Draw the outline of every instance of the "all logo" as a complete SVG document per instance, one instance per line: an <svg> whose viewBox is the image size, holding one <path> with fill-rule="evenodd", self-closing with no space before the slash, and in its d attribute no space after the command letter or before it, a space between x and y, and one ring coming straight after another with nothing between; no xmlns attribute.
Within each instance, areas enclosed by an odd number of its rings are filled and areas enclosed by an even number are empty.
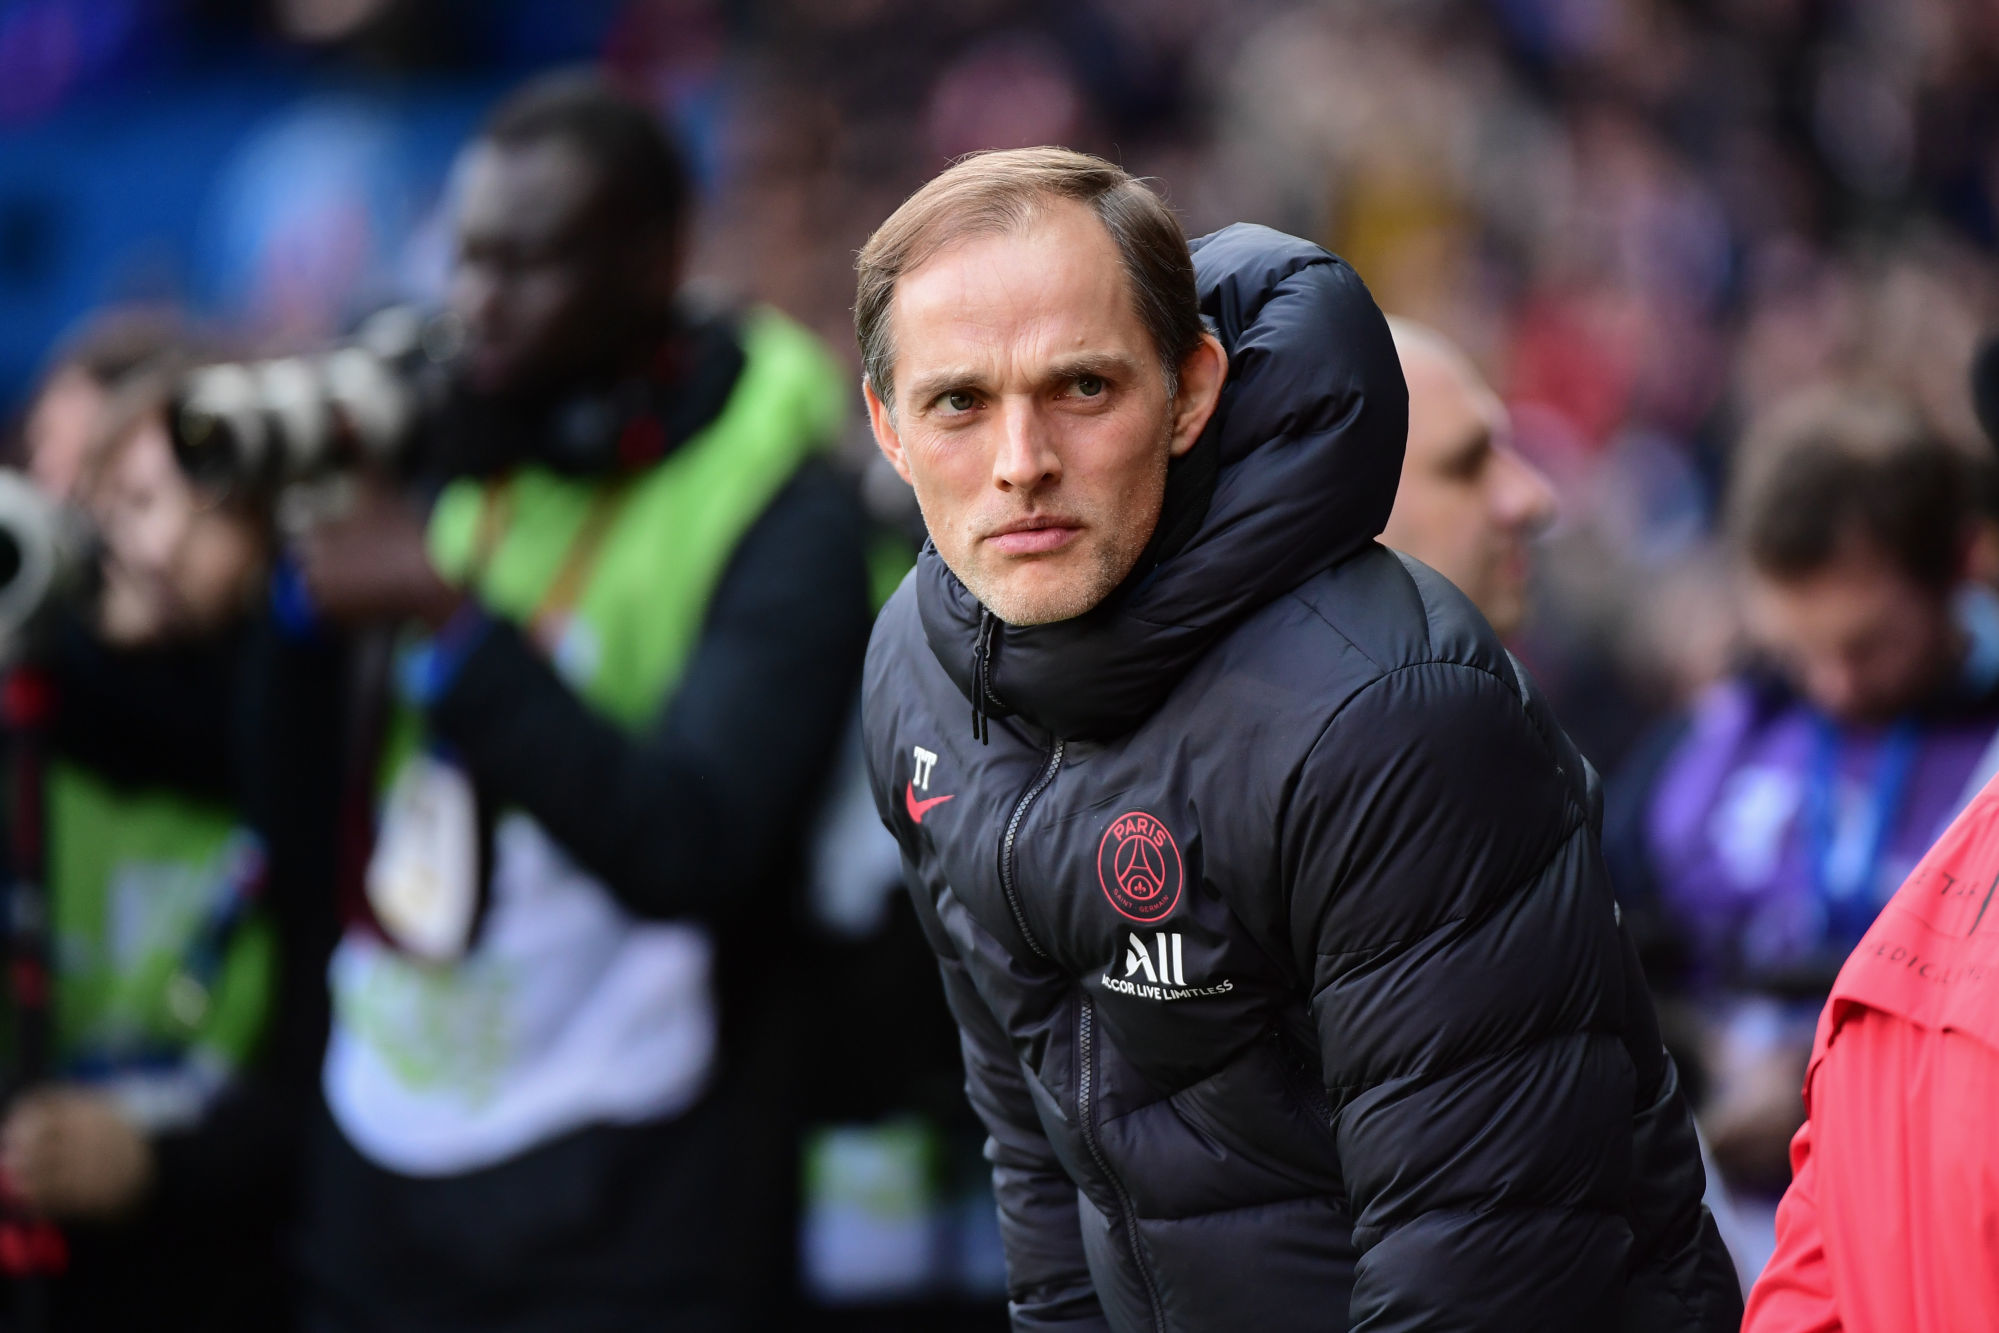
<svg viewBox="0 0 1999 1333"><path fill-rule="evenodd" d="M1133 811L1117 817L1106 830L1098 850L1099 883L1114 908L1126 918L1146 925L1168 917L1181 898L1184 874L1180 852L1170 832L1160 820L1142 811Z"/></svg>
<svg viewBox="0 0 1999 1333"><path fill-rule="evenodd" d="M1153 1001L1172 1001L1227 995L1234 989L1232 980L1226 978L1190 985L1186 973L1184 935L1179 932L1153 932L1150 940L1133 931L1126 931L1122 977L1108 970L1100 976L1100 983L1108 994Z"/></svg>
<svg viewBox="0 0 1999 1333"><path fill-rule="evenodd" d="M1128 932L1124 976L1127 980L1142 971L1147 981L1185 987L1183 934L1160 932L1155 934L1157 965L1155 970L1152 950L1136 932Z"/></svg>

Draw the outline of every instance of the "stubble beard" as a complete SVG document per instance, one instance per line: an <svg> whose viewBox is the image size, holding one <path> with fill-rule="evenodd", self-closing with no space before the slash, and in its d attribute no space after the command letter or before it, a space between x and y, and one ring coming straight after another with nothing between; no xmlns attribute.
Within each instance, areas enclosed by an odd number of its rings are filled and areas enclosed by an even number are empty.
<svg viewBox="0 0 1999 1333"><path fill-rule="evenodd" d="M978 579L984 589L967 580L967 586L985 607L1009 626L1024 627L1058 622L1082 616L1102 603L1122 581L1145 543L1141 541L1128 551L1113 529L1100 528L1085 518L1086 532L1110 532L1106 538L1091 542L1088 549L1060 553L1080 568L1049 586L1016 589L1009 578Z"/></svg>

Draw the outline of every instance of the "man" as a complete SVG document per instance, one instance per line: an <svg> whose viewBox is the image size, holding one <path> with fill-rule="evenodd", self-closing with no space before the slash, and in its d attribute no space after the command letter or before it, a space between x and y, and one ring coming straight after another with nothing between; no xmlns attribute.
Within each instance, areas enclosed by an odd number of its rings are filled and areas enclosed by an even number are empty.
<svg viewBox="0 0 1999 1333"><path fill-rule="evenodd" d="M1991 908L1999 875L1999 789L1989 782L1917 865L1844 964L1818 1022L1803 1091L1808 1118L1791 1144L1792 1179L1777 1213L1776 1250L1750 1297L1744 1328L1756 1333L1890 1329L1921 1333L1999 1325L1999 1138L1988 1130L1989 1110L1999 1103L1999 916ZM1974 367L1972 388L1986 433L1999 439L1999 418L1990 411L1999 359L1982 352Z"/></svg>
<svg viewBox="0 0 1999 1333"><path fill-rule="evenodd" d="M1434 330L1405 319L1388 320L1408 391L1409 428L1400 482L1381 543L1415 557L1446 577L1473 602L1503 640L1517 634L1527 617L1532 541L1555 517L1556 499L1545 478L1513 448L1507 410L1462 351Z"/></svg>
<svg viewBox="0 0 1999 1333"><path fill-rule="evenodd" d="M1643 849L1629 861L1644 873L1631 892L1650 898L1685 945L1684 976L1654 978L1684 988L1702 1007L1713 1090L1702 1117L1717 1159L1733 1182L1772 1201L1790 1180L1785 1146L1804 1118L1798 1092L1818 1010L1838 969L1891 893L1963 804L1999 720L1999 627L1990 593L1966 583L1986 463L1937 438L1895 400L1853 391L1814 391L1779 407L1746 439L1727 511L1748 629L1762 661L1700 698L1640 797Z"/></svg>
<svg viewBox="0 0 1999 1333"><path fill-rule="evenodd" d="M1482 620L1444 579L1373 544L1390 508L1406 426L1404 391L1387 328L1352 271L1318 248L1258 227L1236 226L1189 246L1158 197L1110 164L1063 149L1036 149L967 158L913 195L862 249L856 312L871 421L885 456L914 487L933 540L877 625L863 692L870 766L961 1030L971 1100L988 1126L1016 1329L1732 1329L1741 1305L1706 1214L1692 1130L1595 857L1595 781Z"/></svg>
<svg viewBox="0 0 1999 1333"><path fill-rule="evenodd" d="M590 81L566 76L527 88L502 106L464 158L452 305L466 328L468 395L428 525L383 499L313 533L301 549L306 584L322 616L342 624L417 622L429 637L401 663L390 727L355 787L377 810L357 914L332 962L335 1016L323 1080L333 1124L312 1165L306 1252L314 1329L712 1330L746 1327L785 1286L792 1191L781 1052L767 1036L782 996L796 859L814 794L848 712L869 619L857 504L823 456L841 421L839 377L823 347L778 314L701 315L677 298L691 182L650 113Z"/></svg>
<svg viewBox="0 0 1999 1333"><path fill-rule="evenodd" d="M48 1325L77 1332L151 1326L265 1332L290 1327L281 1240L323 1011L323 917L286 893L288 868L268 859L231 760L234 740L255 723L246 693L266 546L262 516L234 506L202 504L175 467L164 424L176 349L167 324L113 315L65 351L30 411L24 464L47 495L85 509L102 538L97 593L87 610L64 599L32 620L26 666L12 680L0 756L10 783L30 783L7 808L3 833L14 850L32 850L47 897L51 973L44 1014L16 1032L48 1026L40 1059L9 1042L10 1095L0 1127L0 1173L14 1202L61 1225L67 1264L47 1281ZM10 1221L0 1311L19 1310L20 1232ZM9 1008L33 997L33 969L17 964L8 981ZM41 716L16 711L30 681L40 681ZM20 823L20 812L40 808L37 826ZM38 778L19 765L39 751Z"/></svg>

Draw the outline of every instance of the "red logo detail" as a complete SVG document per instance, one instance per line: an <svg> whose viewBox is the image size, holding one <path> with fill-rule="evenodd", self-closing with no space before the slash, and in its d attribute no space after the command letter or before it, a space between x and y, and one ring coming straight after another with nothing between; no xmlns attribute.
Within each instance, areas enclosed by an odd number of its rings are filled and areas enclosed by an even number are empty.
<svg viewBox="0 0 1999 1333"><path fill-rule="evenodd" d="M906 786L905 798L907 811L913 822L921 824L925 813L935 806L953 799L955 794L949 794L920 801L915 798L913 781Z"/></svg>
<svg viewBox="0 0 1999 1333"><path fill-rule="evenodd" d="M1128 919L1148 924L1165 919L1177 905L1182 891L1184 872L1179 850L1170 832L1160 820L1142 811L1133 811L1119 817L1109 825L1099 845L1098 869L1101 886L1114 908Z"/></svg>

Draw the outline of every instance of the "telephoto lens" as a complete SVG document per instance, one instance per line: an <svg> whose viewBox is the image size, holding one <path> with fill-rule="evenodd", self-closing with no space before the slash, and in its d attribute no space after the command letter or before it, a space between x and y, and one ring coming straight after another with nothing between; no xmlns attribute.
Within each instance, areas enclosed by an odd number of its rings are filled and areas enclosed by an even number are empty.
<svg viewBox="0 0 1999 1333"><path fill-rule="evenodd" d="M97 544L93 528L81 512L51 500L19 472L0 469L0 663L20 657L44 612L56 602L86 600L94 590L97 568Z"/></svg>
<svg viewBox="0 0 1999 1333"><path fill-rule="evenodd" d="M392 463L411 444L442 388L445 363L457 345L447 320L427 320L411 306L384 309L364 323L351 343L320 354L205 366L187 374L169 410L169 428L176 457L188 477L210 489L268 491L364 465Z"/></svg>

